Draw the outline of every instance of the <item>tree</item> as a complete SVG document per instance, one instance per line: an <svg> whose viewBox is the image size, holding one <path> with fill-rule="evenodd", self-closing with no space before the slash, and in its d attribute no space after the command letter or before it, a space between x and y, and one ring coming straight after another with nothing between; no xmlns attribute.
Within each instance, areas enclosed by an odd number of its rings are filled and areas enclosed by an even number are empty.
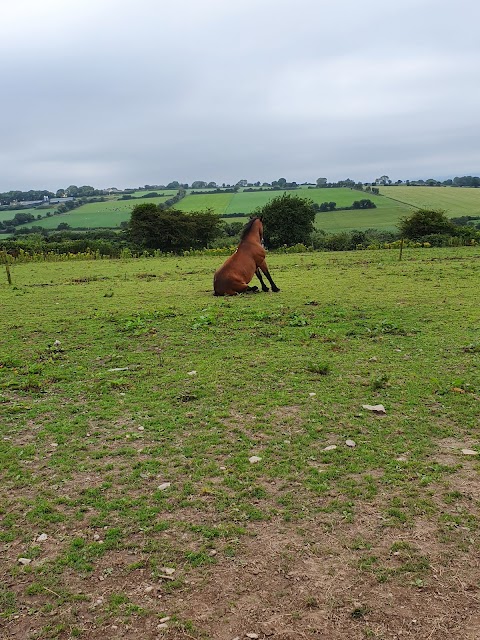
<svg viewBox="0 0 480 640"><path fill-rule="evenodd" d="M166 252L177 252L192 248L202 248L206 246L216 237L220 234L220 218L210 210L194 212L188 214L172 209L163 210L153 203L144 203L135 206L132 210L130 221L127 228L129 240L137 247L144 249L159 249Z"/></svg>
<svg viewBox="0 0 480 640"><path fill-rule="evenodd" d="M376 208L376 206L374 202L373 202L369 199L363 199L359 201L354 201L352 207L354 209L367 209Z"/></svg>
<svg viewBox="0 0 480 640"><path fill-rule="evenodd" d="M316 182L316 186L318 187L322 187L326 185L327 183L327 178L317 178Z"/></svg>
<svg viewBox="0 0 480 640"><path fill-rule="evenodd" d="M437 234L455 234L455 227L446 216L444 211L439 210L419 209L413 213L408 217L401 219L398 227L403 237L411 239L416 239L426 235Z"/></svg>
<svg viewBox="0 0 480 640"><path fill-rule="evenodd" d="M376 178L375 183L378 185L385 185L383 186L389 185L393 182L392 181L387 175L383 175L378 178Z"/></svg>
<svg viewBox="0 0 480 640"><path fill-rule="evenodd" d="M261 208L257 209L255 213L263 219L265 243L272 248L284 245L293 245L299 243L307 243L314 228L315 212L313 201L294 195L285 193L273 199Z"/></svg>

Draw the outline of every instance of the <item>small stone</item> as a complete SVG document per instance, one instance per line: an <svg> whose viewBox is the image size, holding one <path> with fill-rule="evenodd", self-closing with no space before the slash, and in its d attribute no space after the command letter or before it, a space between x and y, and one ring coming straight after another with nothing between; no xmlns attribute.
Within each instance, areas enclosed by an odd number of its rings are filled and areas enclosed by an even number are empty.
<svg viewBox="0 0 480 640"><path fill-rule="evenodd" d="M197 375L197 371L196 370L193 370L188 372L187 371L187 375L191 376L195 376Z"/></svg>
<svg viewBox="0 0 480 640"><path fill-rule="evenodd" d="M166 575L172 575L175 573L176 569L174 568L166 567L164 567L160 569L161 572Z"/></svg>
<svg viewBox="0 0 480 640"><path fill-rule="evenodd" d="M226 467L224 466L222 466L218 468L221 470L224 471L226 470Z"/></svg>
<svg viewBox="0 0 480 640"><path fill-rule="evenodd" d="M144 431L145 428L143 426L139 426L138 429L140 431Z"/></svg>
<svg viewBox="0 0 480 640"><path fill-rule="evenodd" d="M217 555L217 550L213 550L215 549L209 551L209 556L210 556L214 557L213 556Z"/></svg>
<svg viewBox="0 0 480 640"><path fill-rule="evenodd" d="M380 415L386 415L386 411L383 405L379 404L380 405L362 405L362 408L376 413Z"/></svg>
<svg viewBox="0 0 480 640"><path fill-rule="evenodd" d="M20 557L19 559L18 557L18 562L23 565L29 565L32 561L31 559L27 558Z"/></svg>
<svg viewBox="0 0 480 640"><path fill-rule="evenodd" d="M352 439L347 439L345 442L346 446L351 447L355 447L356 445L355 441L351 440Z"/></svg>
<svg viewBox="0 0 480 640"><path fill-rule="evenodd" d="M151 593L154 589L154 587L150 585L146 587L145 587L144 591L146 592L144 593Z"/></svg>
<svg viewBox="0 0 480 640"><path fill-rule="evenodd" d="M162 624L158 624L156 628L158 629L156 630L168 629L168 624L166 623L160 623Z"/></svg>
<svg viewBox="0 0 480 640"><path fill-rule="evenodd" d="M309 395L311 397L315 397L316 395L316 393L314 392L310 392Z"/></svg>
<svg viewBox="0 0 480 640"><path fill-rule="evenodd" d="M93 538L98 541L100 538L99 534L95 533L97 534L94 534Z"/></svg>
<svg viewBox="0 0 480 640"><path fill-rule="evenodd" d="M57 346L57 347L61 345L61 340L60 342L57 338L57 340L55 340L53 344L55 345L53 346Z"/></svg>
<svg viewBox="0 0 480 640"><path fill-rule="evenodd" d="M158 490L163 491L167 489L171 486L171 483L169 482L165 482L161 484L157 487Z"/></svg>
<svg viewBox="0 0 480 640"><path fill-rule="evenodd" d="M252 456L249 458L249 462L252 464L254 464L261 461L262 459L261 457L257 456Z"/></svg>
<svg viewBox="0 0 480 640"><path fill-rule="evenodd" d="M478 453L477 451L470 449L462 449L462 454L467 455L477 455Z"/></svg>
<svg viewBox="0 0 480 640"><path fill-rule="evenodd" d="M325 446L324 451L331 451L336 449L337 447L337 445L330 445L326 447Z"/></svg>
<svg viewBox="0 0 480 640"><path fill-rule="evenodd" d="M404 456L400 456L396 458L397 461L402 462L406 462L407 460L408 459Z"/></svg>
<svg viewBox="0 0 480 640"><path fill-rule="evenodd" d="M162 623L162 624L167 622L171 620L171 617L169 616L167 616L162 618L158 621L161 623Z"/></svg>
<svg viewBox="0 0 480 640"><path fill-rule="evenodd" d="M43 533L39 535L36 540L38 542L42 542L47 540L48 539L48 535L44 533Z"/></svg>
<svg viewBox="0 0 480 640"><path fill-rule="evenodd" d="M246 633L246 637L252 639L250 640L255 640L259 638L259 635L255 633Z"/></svg>

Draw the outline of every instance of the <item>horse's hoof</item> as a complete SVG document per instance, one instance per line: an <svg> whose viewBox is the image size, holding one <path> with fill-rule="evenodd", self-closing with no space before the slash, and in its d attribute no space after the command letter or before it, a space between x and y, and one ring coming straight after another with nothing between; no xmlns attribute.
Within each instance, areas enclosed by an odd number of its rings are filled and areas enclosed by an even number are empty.
<svg viewBox="0 0 480 640"><path fill-rule="evenodd" d="M277 287L273 288L272 286L272 291L275 292L275 293L280 291L281 290Z"/></svg>

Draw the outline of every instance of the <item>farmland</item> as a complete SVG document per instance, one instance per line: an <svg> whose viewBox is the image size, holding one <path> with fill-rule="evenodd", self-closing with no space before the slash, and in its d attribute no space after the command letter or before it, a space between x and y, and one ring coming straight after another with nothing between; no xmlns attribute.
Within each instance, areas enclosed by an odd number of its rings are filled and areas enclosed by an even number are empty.
<svg viewBox="0 0 480 640"><path fill-rule="evenodd" d="M479 247L451 249L406 249L402 263L394 251L268 255L267 261L281 292L220 299L211 296L212 274L220 259L208 256L22 264L12 266L13 287L0 280L0 413L0 516L0 637L5 638L112 640L121 637L216 640L251 634L288 640L295 638L473 640L478 634L480 449L478 422L480 395L480 321L477 298L480 269ZM383 404L385 414L364 407Z"/></svg>
<svg viewBox="0 0 480 640"><path fill-rule="evenodd" d="M412 212L414 208L421 207L444 209L450 217L464 215L480 215L480 189L440 187L383 187L379 196L344 188L314 189L300 188L292 192L297 196L311 199L318 204L327 201L334 201L338 207L351 206L354 200L369 198L376 204L376 209L318 213L315 226L328 232L334 232L373 228L394 231L400 218ZM163 191L164 196L159 198L138 198L134 200L122 200L110 198L104 202L86 204L68 213L53 216L30 223L24 226L35 225L54 230L62 221L73 227L96 228L119 228L120 224L128 220L133 206L146 202L159 203L174 195L174 191ZM274 197L278 197L283 192L267 190L255 192L240 191L236 193L215 192L195 195L189 194L175 205L176 209L186 212L210 209L220 216L236 213L245 213L244 221L256 209L263 206ZM0 212L1 220L12 218L15 212ZM39 212L34 209L28 211L35 215ZM139 191L137 195L147 193Z"/></svg>
<svg viewBox="0 0 480 640"><path fill-rule="evenodd" d="M300 197L309 198L319 204L325 201L335 201L338 207L351 206L354 200L367 197L376 203L377 209L362 211L344 211L319 214L316 219L316 226L329 231L374 228L393 230L399 218L410 211L410 207L387 198L359 192L344 188L338 189L299 189L292 192ZM133 206L146 202L163 202L173 194L165 191L165 198L144 198L133 200L124 200L110 199L104 202L87 204L64 214L52 216L23 226L34 224L48 229L54 229L64 221L72 227L109 228L118 228L122 222L128 220ZM265 191L263 192L214 193L208 194L188 195L176 204L174 208L185 212L211 209L220 216L233 213L245 213L245 220L257 207L261 207L273 198L282 194L278 191ZM14 217L10 211L8 217Z"/></svg>
<svg viewBox="0 0 480 640"><path fill-rule="evenodd" d="M380 187L380 192L386 196L407 204L417 208L428 208L441 209L446 211L449 217L456 217L466 215L480 215L480 189L476 188L429 187L422 187L414 186L410 187L402 186L396 187Z"/></svg>

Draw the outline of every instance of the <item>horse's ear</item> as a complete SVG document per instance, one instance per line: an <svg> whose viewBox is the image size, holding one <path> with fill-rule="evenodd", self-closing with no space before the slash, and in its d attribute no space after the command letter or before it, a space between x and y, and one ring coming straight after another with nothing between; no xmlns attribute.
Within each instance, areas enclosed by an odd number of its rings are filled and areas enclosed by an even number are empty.
<svg viewBox="0 0 480 640"><path fill-rule="evenodd" d="M259 220L263 223L263 218L260 214L259 216L257 216Z"/></svg>

